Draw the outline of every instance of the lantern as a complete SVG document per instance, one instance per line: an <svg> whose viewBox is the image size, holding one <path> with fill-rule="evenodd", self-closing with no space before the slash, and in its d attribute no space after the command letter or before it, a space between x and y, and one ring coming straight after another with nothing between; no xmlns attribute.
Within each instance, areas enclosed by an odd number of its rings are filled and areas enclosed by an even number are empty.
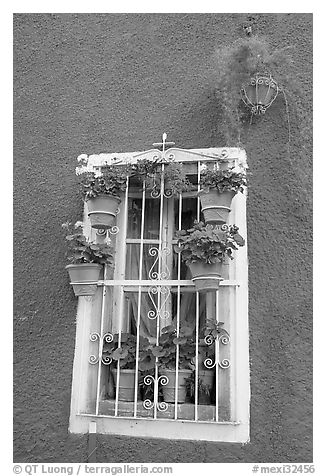
<svg viewBox="0 0 326 476"><path fill-rule="evenodd" d="M241 96L243 101L247 106L251 108L251 112L256 115L265 113L267 108L270 107L276 98L280 90L276 82L270 74L266 73L262 74L256 73L255 77L251 78L250 83L247 85L242 87L241 92Z"/></svg>

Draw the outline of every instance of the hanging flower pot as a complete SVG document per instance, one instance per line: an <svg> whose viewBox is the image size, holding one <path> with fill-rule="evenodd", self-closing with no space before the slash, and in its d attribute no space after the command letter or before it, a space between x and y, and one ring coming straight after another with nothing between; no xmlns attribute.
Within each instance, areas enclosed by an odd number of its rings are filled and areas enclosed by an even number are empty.
<svg viewBox="0 0 326 476"><path fill-rule="evenodd" d="M203 292L218 290L219 288L220 282L223 278L222 277L222 262L218 262L209 264L202 261L195 261L197 262L189 263L188 265L192 275L192 279L195 285L196 291Z"/></svg>
<svg viewBox="0 0 326 476"><path fill-rule="evenodd" d="M76 296L90 296L95 294L97 290L97 284L102 267L102 265L94 263L86 263L82 264L72 264L65 266L69 274L71 283L73 287L74 292Z"/></svg>
<svg viewBox="0 0 326 476"><path fill-rule="evenodd" d="M244 240L238 232L238 228L235 225L231 226L220 227L225 229L195 221L193 227L187 230L179 230L176 234L176 238L179 242L175 247L175 251L181 254L181 259L189 267L196 290L201 292L208 291L217 290L222 279L222 265L228 258L232 259L232 252L245 244Z"/></svg>
<svg viewBox="0 0 326 476"><path fill-rule="evenodd" d="M66 239L69 253L68 258L70 264L66 266L74 292L76 296L90 296L95 294L97 289L97 285L103 265L113 266L113 258L111 246L105 243L98 243L90 241L83 233L83 222L76 222L74 225L70 222L66 222L61 226L67 232Z"/></svg>
<svg viewBox="0 0 326 476"><path fill-rule="evenodd" d="M244 191L244 187L246 184L246 176L242 173L235 172L231 169L225 169L222 165L222 168L213 170L207 169L203 172L200 178L200 185L203 189L198 192L204 217L206 223L217 225L227 223L229 214L231 210L231 202L236 193Z"/></svg>
<svg viewBox="0 0 326 476"><path fill-rule="evenodd" d="M94 198L91 198L86 201L88 209L88 216L89 216L92 228L99 229L107 229L111 227L119 210L119 205L121 201L120 197L105 194L101 194Z"/></svg>
<svg viewBox="0 0 326 476"><path fill-rule="evenodd" d="M80 175L82 191L88 208L88 215L90 219L92 227L96 229L107 229L111 227L118 212L118 208L121 201L120 196L126 189L126 185L129 171L127 167L117 166L103 166L100 172L87 172Z"/></svg>
<svg viewBox="0 0 326 476"><path fill-rule="evenodd" d="M281 46L276 49L264 38L257 35L251 35L245 38L236 39L233 43L218 47L212 59L212 68L214 72L214 85L215 93L221 112L220 131L227 141L234 143L238 142L246 123L247 115L243 113L243 102L251 111L250 124L252 120L252 116L264 114L267 109L272 105L279 92L288 93L293 97L293 107L295 107L295 98L297 94L297 88L295 80L295 74L293 53L294 49L293 45L289 46ZM288 108L286 103L286 115L288 116ZM285 103L287 102L284 95Z"/></svg>
<svg viewBox="0 0 326 476"><path fill-rule="evenodd" d="M243 101L247 106L251 108L251 112L256 115L259 114L264 114L274 101L278 94L279 88L276 82L270 74L266 73L262 74L256 73L255 77L251 78L249 84L243 86L241 90L241 96Z"/></svg>
<svg viewBox="0 0 326 476"><path fill-rule="evenodd" d="M208 190L199 191L198 195L200 199L202 212L203 212L205 223L218 225L219 224L227 223L229 214L231 210L231 203L234 196L237 192L231 191L220 192L216 189L208 189Z"/></svg>

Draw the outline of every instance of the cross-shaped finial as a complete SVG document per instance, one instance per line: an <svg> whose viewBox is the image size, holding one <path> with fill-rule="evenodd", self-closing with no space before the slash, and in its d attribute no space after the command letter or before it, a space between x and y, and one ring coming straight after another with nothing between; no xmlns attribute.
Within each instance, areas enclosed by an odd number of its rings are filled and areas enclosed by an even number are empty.
<svg viewBox="0 0 326 476"><path fill-rule="evenodd" d="M173 142L166 142L167 136L167 134L165 133L163 133L162 138L162 142L160 143L153 143L153 146L156 148L162 148L162 151L165 152L166 148L166 147L170 147L176 144Z"/></svg>

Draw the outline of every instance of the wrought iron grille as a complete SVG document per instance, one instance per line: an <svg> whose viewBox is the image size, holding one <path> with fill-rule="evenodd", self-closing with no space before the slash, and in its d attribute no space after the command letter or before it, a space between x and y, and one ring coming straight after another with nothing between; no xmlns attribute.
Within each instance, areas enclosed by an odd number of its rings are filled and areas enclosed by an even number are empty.
<svg viewBox="0 0 326 476"><path fill-rule="evenodd" d="M141 191L128 181L115 226L107 233L96 232L97 240L111 240L116 250L114 275L109 268L104 270L104 275L99 284L97 311L99 315L89 336L94 350L88 357L89 365L96 369L91 378L95 394L89 396L96 403L91 413L97 416L138 419L162 419L188 421L230 422L234 420L234 376L232 371L233 341L236 295L239 284L236 280L236 260L224 270L230 276L221 283L219 290L203 294L196 291L193 282L174 247L177 243L174 237L175 231L187 227L193 219L201 220L201 210L197 190L174 195L165 191L164 169L169 161L178 161L183 163L192 182L198 184L203 165L216 162L216 158L228 160L226 152L219 157L186 152L179 148L161 151L148 151L133 158L145 157L160 161L161 180L159 189L155 184L150 190L144 183ZM162 334L174 327L173 341L175 358L174 366L165 366L160 353ZM190 362L185 367L183 356L183 330L192 329L190 349ZM123 358L111 358L125 355L124 346L125 342L133 347L134 359L124 369ZM144 357L142 345L144 337L156 353ZM244 171L236 160L230 158L231 165ZM208 322L213 323L218 332L209 332ZM127 390L127 380L131 380L131 389ZM94 165L93 170L101 168Z"/></svg>

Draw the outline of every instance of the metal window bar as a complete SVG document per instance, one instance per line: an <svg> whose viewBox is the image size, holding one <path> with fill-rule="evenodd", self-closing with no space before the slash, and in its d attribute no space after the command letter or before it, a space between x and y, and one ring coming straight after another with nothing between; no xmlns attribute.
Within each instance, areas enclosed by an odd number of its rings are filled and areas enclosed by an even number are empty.
<svg viewBox="0 0 326 476"><path fill-rule="evenodd" d="M195 414L194 418L196 422L198 419L198 383L199 371L198 354L199 332L199 307L200 303L199 301L200 297L198 291L196 291L196 333L195 342L196 346L195 369ZM198 188L198 192L200 191L200 187L201 163L202 162L198 161L197 166ZM197 221L201 220L200 219L200 199L198 194L197 199Z"/></svg>
<svg viewBox="0 0 326 476"><path fill-rule="evenodd" d="M180 331L180 307L181 295L180 290L181 290L180 286L181 270L181 256L178 252L177 269L177 277L178 281L177 292L177 337L179 337ZM178 394L179 372L178 370L179 366L179 344L177 344L176 349L176 363L175 396L175 415L174 417L176 421L178 417ZM179 231L182 227L182 194L179 194L178 225Z"/></svg>
<svg viewBox="0 0 326 476"><path fill-rule="evenodd" d="M134 401L134 409L133 414L135 419L137 416L137 410L138 388L138 379L139 357L139 351L140 329L141 301L141 295L142 287L140 284L138 287L138 300L137 313L136 336L136 355L135 378ZM141 228L140 246L139 271L139 281L142 279L143 265L144 234L145 208L145 202L146 198L145 193L145 181L143 181L142 200Z"/></svg>
<svg viewBox="0 0 326 476"><path fill-rule="evenodd" d="M124 214L122 218L123 222L123 235L121 238L123 245L122 255L123 263L122 269L124 269L125 251L125 243L127 230L128 220L128 203L129 183L129 179L127 176L126 188L125 193ZM124 291L124 287L122 284L119 289L119 315L118 319L119 323L118 328L118 346L121 347L122 320L123 312ZM115 400L115 407L114 412L115 416L118 416L119 397L120 381L120 361L118 358L117 363L116 384L115 393L116 391Z"/></svg>
<svg viewBox="0 0 326 476"><path fill-rule="evenodd" d="M215 386L216 390L215 395L215 420L219 422L219 370L217 362L219 357L219 336L217 336L215 340ZM215 306L216 314L215 319L216 317L216 323L220 322L219 321L219 290L217 290L215 294L215 301L216 299Z"/></svg>
<svg viewBox="0 0 326 476"><path fill-rule="evenodd" d="M103 345L103 341L104 335L103 337L104 329L104 320L105 302L105 298L107 290L105 286L103 286L102 292L101 315L100 328L99 351L99 357L100 355L98 366L97 390L96 395L96 408L95 412L97 416L99 409L100 392L101 380L102 365ZM104 269L104 280L106 277L107 271L107 267L105 264Z"/></svg>
<svg viewBox="0 0 326 476"><path fill-rule="evenodd" d="M145 202L146 198L145 185L143 183L142 202L141 235L139 240L126 239L126 233L128 221L128 180L125 194L124 213L123 218L124 224L122 228L124 236L119 237L124 244L121 257L125 257L126 242L140 242L140 264L138 285L138 300L136 334L137 341L136 348L136 375L134 393L134 400L133 417L137 418L139 354L141 302L141 295L149 285L147 280L142 280L143 264L144 243L153 244L155 240L144 240ZM164 184L163 176L164 172L164 162L161 167L160 214L158 249L158 273L156 286L158 303L157 305L156 344L159 345L161 308L161 291L162 285L172 286L176 284L177 292L177 337L180 333L180 314L181 286L185 286L184 291L193 283L181 279L181 257L178 253L177 268L177 283L173 280L162 280L163 238ZM94 414L98 415L99 409L102 363L103 341L105 298L107 294L106 286L118 285L120 289L119 296L119 319L118 332L119 336L118 345L121 346L122 321L123 311L124 289L127 284L126 278L112 281L107 279L107 268L105 267L103 282L98 283L103 284L101 318L100 328L99 361L96 396L96 410ZM196 336L195 365L195 421L198 421L198 388L199 366L199 314L200 295L196 290L196 325L195 332ZM158 394L160 377L159 372L159 360L156 356L154 387L154 419L157 419L157 410L165 410L167 406L163 401L159 409ZM219 422L219 390L218 386L219 348L219 341L218 337L215 341L215 366L216 386L215 419ZM180 349L177 343L176 354L176 367L175 400L174 419L178 419L178 386ZM114 415L118 416L120 376L120 363L118 359L117 364L117 374ZM182 226L182 197L180 193L179 199L178 222L180 230ZM218 323L218 291L216 291L215 303L216 317ZM199 188L201 162L197 161L198 192ZM200 200L197 196L197 219L200 220ZM222 284L232 286L237 283L230 282ZM137 283L129 281L132 286ZM229 322L232 331L233 323ZM234 318L231 313L231 320Z"/></svg>
<svg viewBox="0 0 326 476"><path fill-rule="evenodd" d="M160 200L160 214L159 233L158 268L158 279L161 280L162 278L162 246L163 224L164 190L164 164L163 162L161 167ZM154 419L157 418L159 386L159 360L156 356L155 369L154 396ZM161 289L160 285L157 289L157 310L158 308L156 327L156 345L159 345L160 329L161 305ZM166 408L165 404L162 408Z"/></svg>

